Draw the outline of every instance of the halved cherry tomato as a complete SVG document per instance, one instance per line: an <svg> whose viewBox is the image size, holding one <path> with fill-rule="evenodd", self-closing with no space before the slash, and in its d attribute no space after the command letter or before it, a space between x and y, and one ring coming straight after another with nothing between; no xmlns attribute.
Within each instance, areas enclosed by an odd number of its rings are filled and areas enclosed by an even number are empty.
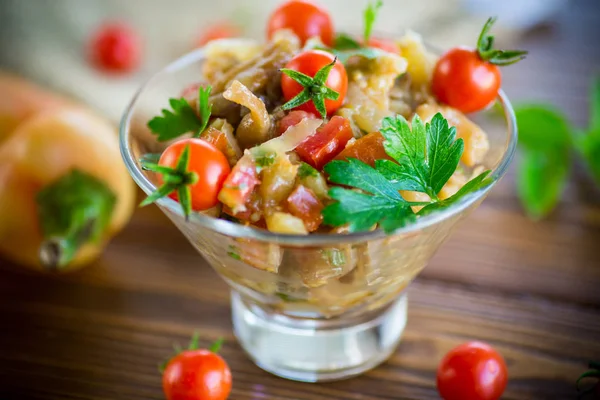
<svg viewBox="0 0 600 400"><path fill-rule="evenodd" d="M293 215L303 220L306 228L309 232L315 231L323 221L323 217L321 212L324 207L323 203L316 196L313 191L302 185L298 185L289 196L286 201L289 212Z"/></svg>
<svg viewBox="0 0 600 400"><path fill-rule="evenodd" d="M232 38L241 36L241 29L237 26L231 22L227 21L220 21L209 26L203 30L197 41L197 46L201 47L205 45L209 42L213 40L228 38Z"/></svg>
<svg viewBox="0 0 600 400"><path fill-rule="evenodd" d="M300 53L291 59L285 67L285 68L297 71L309 76L313 78L320 69L333 62L335 58L331 53L319 50L309 50ZM325 99L325 106L328 116L336 111L342 104L346 95L348 83L347 73L344 66L338 59L329 73L324 85L340 94L337 100ZM304 90L304 87L286 74L282 74L281 83L283 94L286 101L290 100ZM306 111L315 115L320 115L314 105L313 101L308 101L294 109Z"/></svg>
<svg viewBox="0 0 600 400"><path fill-rule="evenodd" d="M507 368L502 356L487 344L479 342L468 342L453 349L446 355L438 367L437 376L437 384L439 393L444 400L498 400L504 391L507 383Z"/></svg>
<svg viewBox="0 0 600 400"><path fill-rule="evenodd" d="M289 0L277 8L270 17L268 24L268 29L267 34L270 40L276 31L283 29L290 29L298 36L303 44L310 38L315 36L319 37L324 44L332 47L334 39L334 30L331 18L327 11L310 1L306 0Z"/></svg>
<svg viewBox="0 0 600 400"><path fill-rule="evenodd" d="M348 158L355 158L374 167L375 160L382 159L394 160L389 156L387 154L383 146L385 139L380 132L373 132L362 137L345 147L344 150L335 157L336 160L344 160Z"/></svg>
<svg viewBox="0 0 600 400"><path fill-rule="evenodd" d="M368 42L368 46L371 47L378 48L387 52L398 54L400 53L400 49L394 40L371 37Z"/></svg>
<svg viewBox="0 0 600 400"><path fill-rule="evenodd" d="M278 126L278 133L283 134L289 127L294 126L301 122L305 118L315 118L315 115L301 110L292 110L279 121Z"/></svg>
<svg viewBox="0 0 600 400"><path fill-rule="evenodd" d="M163 374L163 389L167 400L226 400L231 390L232 382L231 372L226 362L217 354L205 349L183 351L169 361Z"/></svg>
<svg viewBox="0 0 600 400"><path fill-rule="evenodd" d="M318 129L316 133L302 142L295 150L302 160L306 162L315 168L321 170L325 164L332 160L335 156L343 150L349 140L353 138L352 128L348 119L338 116L334 116L327 124Z"/></svg>
<svg viewBox="0 0 600 400"><path fill-rule="evenodd" d="M245 156L240 159L226 179L218 195L218 199L232 210L234 214L245 210L245 204L255 187L260 183L256 169L256 165L250 156Z"/></svg>
<svg viewBox="0 0 600 400"><path fill-rule="evenodd" d="M483 60L478 54L476 50L461 47L450 50L440 58L434 70L432 82L432 92L442 102L465 113L470 113L483 109L496 99L501 83L501 74L498 66Z"/></svg>
<svg viewBox="0 0 600 400"><path fill-rule="evenodd" d="M193 172L199 177L195 184L190 185L191 193L191 205L193 210L198 211L206 210L215 206L218 202L217 196L230 172L230 167L225 155L221 152L213 145L203 140L194 138L190 138L177 141L166 148L159 160L159 165L175 168L184 149L188 146L190 151L188 169L189 172ZM169 196L174 199L178 200L177 192L172 192ZM158 179L162 181L162 175Z"/></svg>
<svg viewBox="0 0 600 400"><path fill-rule="evenodd" d="M122 23L108 23L104 25L92 36L90 44L90 52L91 62L100 69L111 72L118 73L123 73L131 71L138 67L141 57L141 41L137 34L129 27Z"/></svg>

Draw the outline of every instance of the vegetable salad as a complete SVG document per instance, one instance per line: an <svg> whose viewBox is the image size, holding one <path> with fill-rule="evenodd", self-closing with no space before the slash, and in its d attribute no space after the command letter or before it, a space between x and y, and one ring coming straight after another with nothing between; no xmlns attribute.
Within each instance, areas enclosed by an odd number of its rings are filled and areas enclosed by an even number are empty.
<svg viewBox="0 0 600 400"><path fill-rule="evenodd" d="M427 50L418 34L410 32L394 40L371 35L382 2L369 3L364 13L364 32L360 38L336 31L328 11L306 0L289 0L273 12L267 25L268 39L265 44L246 39L220 39L205 45L205 61L198 82L191 82L178 98L169 99L170 107L148 122L149 130L168 145L162 153L144 155L141 166L157 174L158 189L143 202L147 205L166 195L180 202L184 215L199 212L280 234L342 233L382 229L389 233L429 213L437 211L492 183L482 163L490 146L486 134L463 113L479 111L495 101L500 84L499 66L513 63L524 57L526 52L495 50L489 31L495 19L486 22L475 49L454 48L439 58Z"/></svg>

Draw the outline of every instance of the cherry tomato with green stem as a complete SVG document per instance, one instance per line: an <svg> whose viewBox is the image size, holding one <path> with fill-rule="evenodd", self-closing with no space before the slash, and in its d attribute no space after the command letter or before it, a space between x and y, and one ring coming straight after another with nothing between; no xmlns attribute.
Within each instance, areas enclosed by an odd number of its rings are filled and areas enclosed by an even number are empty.
<svg viewBox="0 0 600 400"><path fill-rule="evenodd" d="M308 50L298 54L290 60L282 71L281 85L284 97L287 103L282 106L283 109L291 109L302 110L324 118L334 112L342 105L346 95L348 83L347 73L343 64L329 52L318 50Z"/></svg>
<svg viewBox="0 0 600 400"><path fill-rule="evenodd" d="M441 56L434 69L432 81L432 92L440 101L465 113L469 113L481 110L491 104L496 98L501 85L501 73L499 67L515 63L523 59L528 52L517 50L509 50L505 51L493 49L494 37L488 34L496 18L490 18L485 25L479 37L476 49L464 47L453 48Z"/></svg>

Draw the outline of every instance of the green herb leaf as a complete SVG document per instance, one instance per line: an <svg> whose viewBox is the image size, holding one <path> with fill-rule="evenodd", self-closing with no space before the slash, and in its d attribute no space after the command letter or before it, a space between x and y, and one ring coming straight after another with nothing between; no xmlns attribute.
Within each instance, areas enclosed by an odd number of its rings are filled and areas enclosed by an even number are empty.
<svg viewBox="0 0 600 400"><path fill-rule="evenodd" d="M519 196L522 204L530 217L534 219L539 219L545 216L554 209L559 200L564 188L569 172L569 164L568 152L562 155L558 152L528 151L523 153L523 158L520 163L517 178L517 187Z"/></svg>
<svg viewBox="0 0 600 400"><path fill-rule="evenodd" d="M530 151L554 151L557 149L565 150L569 148L571 141L570 134L571 128L563 114L558 110L548 105L532 104L530 105L520 105L515 108L515 113L517 121L519 136L519 145L522 149Z"/></svg>
<svg viewBox="0 0 600 400"><path fill-rule="evenodd" d="M213 342L209 348L209 352L210 351L213 353L218 353L222 347L224 340L223 338L219 338L214 342Z"/></svg>
<svg viewBox="0 0 600 400"><path fill-rule="evenodd" d="M341 63L345 64L353 57L360 56L369 59L375 59L383 54L383 51L379 49L370 47L360 47L362 48L341 51L333 50L329 50L338 58Z"/></svg>
<svg viewBox="0 0 600 400"><path fill-rule="evenodd" d="M302 178L311 177L317 177L320 173L314 168L308 164L304 162L302 162L299 167L298 169L297 176L302 179Z"/></svg>
<svg viewBox="0 0 600 400"><path fill-rule="evenodd" d="M350 232L369 230L375 225L379 223L384 230L389 233L403 226L415 218L409 203L402 198L394 186L380 173L375 169L356 159L350 158L346 161L332 161L325 166L325 171L329 176L332 182L354 187L369 193L360 193L356 191L337 187L330 189L329 196L338 202L326 206L322 212L325 224L336 226L348 225Z"/></svg>
<svg viewBox="0 0 600 400"><path fill-rule="evenodd" d="M205 130L209 122L212 110L212 104L209 103L209 99L212 88L210 85L203 89L202 85L199 89L198 106L198 113L200 117L200 127L195 134L194 137L199 137L201 133Z"/></svg>
<svg viewBox="0 0 600 400"><path fill-rule="evenodd" d="M148 122L148 126L151 131L156 134L159 141L165 141L174 139L186 133L192 132L194 137L198 137L202 131L206 128L210 118L212 107L208 101L212 87L209 86L205 88L200 87L198 101L198 115L185 98L170 98L169 103L172 110L163 109L161 116L155 117Z"/></svg>
<svg viewBox="0 0 600 400"><path fill-rule="evenodd" d="M590 97L590 118L589 131L600 131L600 77L597 77L593 82Z"/></svg>
<svg viewBox="0 0 600 400"><path fill-rule="evenodd" d="M374 23L377 17L377 14L380 8L382 7L383 3L381 0L377 0L369 3L363 14L364 18L364 44L366 45L369 41Z"/></svg>
<svg viewBox="0 0 600 400"><path fill-rule="evenodd" d="M600 186L600 128L579 137L576 142L576 146L586 163L592 175L599 186Z"/></svg>
<svg viewBox="0 0 600 400"><path fill-rule="evenodd" d="M468 182L462 187L452 196L446 199L435 202L428 205L421 209L418 214L420 216L429 214L433 212L450 206L458 202L468 195L476 192L492 184L492 179L488 177L491 171L487 170L482 173Z"/></svg>
<svg viewBox="0 0 600 400"><path fill-rule="evenodd" d="M404 117L400 116L384 118L381 131L386 140L384 146L386 153L396 160L401 167L402 176L406 182L406 186L399 185L403 180L399 180L395 186L397 190L416 190L428 194L431 199L437 199L437 194L456 170L464 148L463 139L456 139L456 129L449 126L447 120L438 112L425 126L417 114L412 120L412 131Z"/></svg>
<svg viewBox="0 0 600 400"><path fill-rule="evenodd" d="M338 51L351 50L360 49L362 45L351 36L343 33L341 33L336 36L333 49Z"/></svg>

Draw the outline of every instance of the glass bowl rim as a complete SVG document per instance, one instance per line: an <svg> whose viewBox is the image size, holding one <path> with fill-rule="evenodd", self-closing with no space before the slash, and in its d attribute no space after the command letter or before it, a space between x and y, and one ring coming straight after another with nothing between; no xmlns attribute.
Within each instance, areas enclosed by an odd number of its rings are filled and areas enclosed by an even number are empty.
<svg viewBox="0 0 600 400"><path fill-rule="evenodd" d="M418 218L416 221L387 234L381 229L371 231L339 234L321 233L305 235L283 234L274 233L267 230L238 224L234 222L210 216L200 213L191 213L188 223L194 223L217 233L230 237L243 238L290 246L317 247L330 244L362 242L415 232L439 223L461 212L480 199L504 176L515 153L517 141L517 125L514 110L508 98L503 90L499 90L497 100L502 107L508 131L508 141L507 148L496 168L491 171L492 184L487 187L472 193L446 209ZM138 99L150 85L164 74L175 73L180 69L193 63L201 61L204 57L204 48L198 48L169 63L166 67L152 75L136 92L126 108L120 123L119 132L119 138L121 154L126 166L137 185L147 194L153 192L156 188L144 174L133 157L132 150L129 144L129 127ZM157 204L184 218L181 208L178 202L168 197L158 199Z"/></svg>

